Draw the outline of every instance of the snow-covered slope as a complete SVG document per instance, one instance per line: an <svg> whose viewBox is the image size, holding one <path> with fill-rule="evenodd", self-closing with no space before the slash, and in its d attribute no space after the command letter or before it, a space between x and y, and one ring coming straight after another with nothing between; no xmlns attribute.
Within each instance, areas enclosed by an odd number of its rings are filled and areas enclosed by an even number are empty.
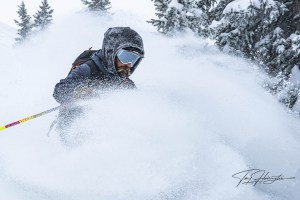
<svg viewBox="0 0 300 200"><path fill-rule="evenodd" d="M12 200L59 199L65 200L122 199L209 199L241 199L245 200L280 199L299 200L300 154L300 127L299 120L288 114L278 102L260 86L260 79L249 64L240 59L223 54L207 41L188 35L168 39L157 33L153 27L144 21L148 19L139 8L133 13L126 10L127 6L132 9L140 0L130 0L128 4L114 10L114 16L102 17L76 10L67 14L50 27L48 31L40 34L23 45L1 52L3 59L1 65L0 121L1 125L38 113L58 105L52 97L54 85L67 74L73 60L82 50L92 46L96 49L101 47L104 32L111 26L130 26L142 35L147 55L132 77L138 87L137 91L114 92L81 103L85 108L85 115L79 118L67 138L69 142L76 145L72 147L64 145L54 130L47 138L47 132L57 113L50 114L2 131L0 137L0 199ZM270 176L282 174L286 177L296 177L296 179L278 181L272 184L241 185L237 189L238 180L231 176L235 173L252 168L270 171ZM150 2L145 1L145 10ZM114 0L113 4L117 5L118 0Z"/></svg>
<svg viewBox="0 0 300 200"><path fill-rule="evenodd" d="M0 46L3 48L10 46L12 46L14 42L14 39L16 30L8 25L4 23L0 22Z"/></svg>

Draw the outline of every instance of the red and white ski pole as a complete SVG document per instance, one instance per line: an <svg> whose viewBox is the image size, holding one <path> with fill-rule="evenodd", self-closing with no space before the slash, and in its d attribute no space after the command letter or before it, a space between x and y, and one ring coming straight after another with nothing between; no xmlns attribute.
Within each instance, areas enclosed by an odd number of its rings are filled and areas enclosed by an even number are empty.
<svg viewBox="0 0 300 200"><path fill-rule="evenodd" d="M36 118L47 114L57 110L62 106L58 106L56 107L55 107L51 109L45 111L34 115L28 117L14 122L3 126L0 126L0 131L3 130L4 130L13 126L23 123Z"/></svg>

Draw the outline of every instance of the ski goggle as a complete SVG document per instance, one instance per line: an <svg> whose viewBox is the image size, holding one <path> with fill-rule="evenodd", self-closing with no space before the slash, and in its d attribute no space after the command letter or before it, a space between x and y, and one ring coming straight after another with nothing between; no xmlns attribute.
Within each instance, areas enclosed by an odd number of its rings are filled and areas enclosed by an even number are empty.
<svg viewBox="0 0 300 200"><path fill-rule="evenodd" d="M143 55L140 54L136 52L132 51L124 50L125 49L121 49L117 52L117 56L120 61L124 64L131 64L132 68L136 62L140 60L139 59L143 58Z"/></svg>

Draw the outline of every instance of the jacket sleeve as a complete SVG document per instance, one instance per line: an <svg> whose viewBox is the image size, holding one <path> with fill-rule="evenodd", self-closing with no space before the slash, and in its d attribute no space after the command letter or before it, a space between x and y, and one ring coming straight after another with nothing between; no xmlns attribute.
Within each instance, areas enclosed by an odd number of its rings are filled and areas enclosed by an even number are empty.
<svg viewBox="0 0 300 200"><path fill-rule="evenodd" d="M91 72L90 68L87 64L83 64L72 70L70 74L64 79L61 79L60 82L55 85L53 96L57 102L62 104L63 103L69 102L74 100L74 96L73 93L75 89L79 86L88 84L89 80L91 76Z"/></svg>

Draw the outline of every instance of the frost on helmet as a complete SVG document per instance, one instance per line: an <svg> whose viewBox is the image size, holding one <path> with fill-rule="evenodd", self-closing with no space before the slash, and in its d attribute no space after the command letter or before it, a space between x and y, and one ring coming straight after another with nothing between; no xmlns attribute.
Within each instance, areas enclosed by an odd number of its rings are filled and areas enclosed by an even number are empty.
<svg viewBox="0 0 300 200"><path fill-rule="evenodd" d="M105 32L102 47L101 55L102 61L106 70L110 73L115 74L116 70L114 65L114 61L117 51L122 48L129 48L136 51L144 56L144 52L143 41L140 35L129 27L113 27L115 28L110 28ZM138 63L132 68L134 69L137 67Z"/></svg>

